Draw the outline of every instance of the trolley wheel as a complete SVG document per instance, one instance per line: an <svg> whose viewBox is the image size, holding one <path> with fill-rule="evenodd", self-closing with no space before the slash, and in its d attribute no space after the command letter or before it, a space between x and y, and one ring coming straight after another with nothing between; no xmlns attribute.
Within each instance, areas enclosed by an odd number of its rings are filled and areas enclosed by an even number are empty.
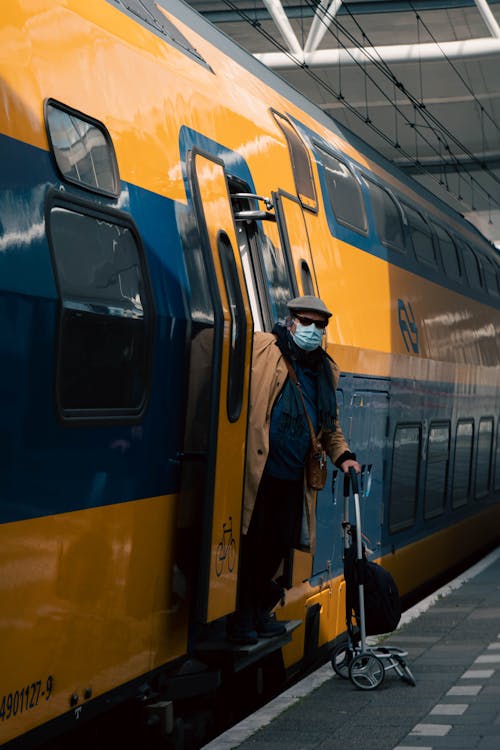
<svg viewBox="0 0 500 750"><path fill-rule="evenodd" d="M397 661L396 671L399 677L406 683L412 686L416 686L416 681L410 669L406 663L403 659L398 658Z"/></svg>
<svg viewBox="0 0 500 750"><path fill-rule="evenodd" d="M333 650L331 657L331 663L333 669L337 675L344 679L349 679L349 667L353 657L353 650L349 647L348 643L342 643Z"/></svg>
<svg viewBox="0 0 500 750"><path fill-rule="evenodd" d="M369 653L365 653L354 657L351 662L349 668L349 677L355 686L363 690L373 690L380 686L384 679L385 673L383 662L376 655Z"/></svg>

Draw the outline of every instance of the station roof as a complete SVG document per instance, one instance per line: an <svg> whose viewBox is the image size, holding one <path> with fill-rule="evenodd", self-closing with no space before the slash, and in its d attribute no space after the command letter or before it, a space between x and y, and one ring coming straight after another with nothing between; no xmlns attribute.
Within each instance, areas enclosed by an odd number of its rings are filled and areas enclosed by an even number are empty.
<svg viewBox="0 0 500 750"><path fill-rule="evenodd" d="M500 248L500 0L349 0L237 0L187 0L190 5L320 107L327 114L346 127L464 215Z"/></svg>

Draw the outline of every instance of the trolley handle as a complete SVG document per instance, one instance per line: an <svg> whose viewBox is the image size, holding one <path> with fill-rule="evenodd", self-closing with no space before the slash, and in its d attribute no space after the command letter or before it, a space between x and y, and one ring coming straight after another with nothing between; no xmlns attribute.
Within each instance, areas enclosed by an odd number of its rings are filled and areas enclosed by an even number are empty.
<svg viewBox="0 0 500 750"><path fill-rule="evenodd" d="M348 472L344 474L344 497L349 496L349 486L351 482L352 488L353 494L359 494L358 480L357 475L353 467L351 466Z"/></svg>

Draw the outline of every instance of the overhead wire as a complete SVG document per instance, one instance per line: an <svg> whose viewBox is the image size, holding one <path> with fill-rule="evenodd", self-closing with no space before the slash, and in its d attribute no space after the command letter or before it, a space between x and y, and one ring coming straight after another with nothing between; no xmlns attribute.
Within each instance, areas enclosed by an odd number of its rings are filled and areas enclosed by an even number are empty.
<svg viewBox="0 0 500 750"><path fill-rule="evenodd" d="M340 101L347 110L364 123L384 141L394 148L394 143L388 134L376 125L369 117L365 109L364 114L348 101L342 93L338 92L327 82L301 61L275 36L264 29L262 25L249 17L245 10L241 9L231 0L224 0L225 4L237 13L241 18L249 23L281 52L287 55L293 63L305 71L307 75L327 91L335 98ZM367 77L382 95L392 106L396 106L391 99L370 73L365 71ZM404 155L410 162L414 162L412 153L405 150L399 143L399 153ZM415 126L410 119L398 108L399 113L411 128ZM424 135L419 135L435 151L433 146ZM353 57L354 62L359 66L364 66ZM340 44L347 50L349 49L339 40ZM433 180L433 173L428 173ZM425 167L420 167L425 171Z"/></svg>
<svg viewBox="0 0 500 750"><path fill-rule="evenodd" d="M458 156L453 153L449 144L452 143L468 157L470 163L475 163L479 169L500 186L500 178L488 169L485 163L481 160L466 146L436 117L429 111L422 98L422 82L421 78L421 100L409 91L403 83L397 79L389 65L378 54L378 59L350 32L339 22L338 18L324 13L328 19L331 33L331 23L335 24L338 28L343 30L351 42L358 49L363 50L377 68L396 84L401 93L406 96L421 117L426 127L430 128L439 142L440 138L439 134L445 137L444 141L445 149L451 158L451 162L445 162L447 166L453 166L458 171L466 171ZM362 35L363 40L368 38L364 30L347 5L343 7ZM475 184L488 200L493 199L488 190L481 185L477 179L470 175L471 186ZM417 24L421 23L422 19L413 6L411 6L417 17ZM422 163L419 159L417 154L415 165L421 167ZM312 9L314 6L311 0L305 0ZM413 127L423 127L414 122ZM437 154L436 148L432 147L433 152ZM371 48L376 49L375 45L370 44ZM422 24L427 31L427 24ZM445 59L450 62L448 57L444 55ZM424 138L429 146L429 141ZM436 42L440 49L440 44Z"/></svg>
<svg viewBox="0 0 500 750"><path fill-rule="evenodd" d="M416 134L443 163L445 167L455 169L459 178L460 171L466 171L459 158L451 149L450 142L460 149L468 158L470 163L476 163L491 179L500 184L500 180L428 110L422 99L422 86L420 102L394 74L389 65L379 56L366 49L367 35L348 7L344 7L365 40L361 42L331 14L323 8L320 19L327 27L328 32L334 36L338 45L350 54L349 48L340 38L339 33L346 37L352 46L363 51L365 56L374 67L392 82L394 93L396 89L412 103L414 115L413 123L397 103L396 96L392 99L370 73L366 69L366 61L361 63L351 54L353 61L362 71L365 76L365 98L367 98L366 77L395 110L395 124L398 116L410 127L415 130ZM447 191L465 204L463 196L452 191L447 180L436 180L434 174L425 168L425 164L418 157L418 143L415 156L402 147L399 141L397 126L394 141L369 118L366 100L365 115L346 99L342 91L341 78L339 78L340 90L336 91L331 85L299 59L273 35L230 0L224 0L225 4L256 29L277 49L288 56L292 62L341 103L352 114L366 125L384 141L395 149L434 181L445 186ZM474 187L486 196L489 204L500 205L482 185L470 174L472 195ZM421 131L422 127L428 128L437 140L438 147ZM305 0L312 10L316 12L316 2ZM448 160L443 160L441 146L443 146L448 155ZM422 118L423 124L417 124L417 114ZM426 24L422 24L429 34ZM418 24L422 20L417 18ZM444 58L450 62L445 54Z"/></svg>

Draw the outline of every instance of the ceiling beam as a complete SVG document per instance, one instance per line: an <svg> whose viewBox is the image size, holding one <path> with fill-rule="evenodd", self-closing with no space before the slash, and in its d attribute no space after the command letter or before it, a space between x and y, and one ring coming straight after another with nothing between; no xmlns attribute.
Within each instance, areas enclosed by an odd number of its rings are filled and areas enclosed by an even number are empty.
<svg viewBox="0 0 500 750"><path fill-rule="evenodd" d="M321 0L316 10L304 48L304 52L313 52L317 49L335 16L339 10L342 4L342 0Z"/></svg>
<svg viewBox="0 0 500 750"><path fill-rule="evenodd" d="M482 17L492 36L496 38L500 38L500 29L498 24L489 7L488 3L484 0L475 0L475 3Z"/></svg>
<svg viewBox="0 0 500 750"><path fill-rule="evenodd" d="M317 50L319 45L341 7L343 0L321 0L316 9L306 43L302 49L280 0L263 0L277 27L291 52L272 52L255 54L256 58L269 67L275 69L292 69L298 65L304 67L319 67L365 63L370 59L390 63L440 61L445 56L451 59L473 59L500 54L500 28L486 0L473 0L492 38L470 39L437 43L423 43L342 49L338 48L323 50Z"/></svg>
<svg viewBox="0 0 500 750"><path fill-rule="evenodd" d="M338 65L348 65L364 63L371 58L375 61L383 60L387 63L422 62L427 61L442 61L445 55L450 59L476 59L500 54L500 38L482 38L438 43L407 44L341 49L317 50L313 52L290 55L286 53L262 53L253 55L259 60L270 68L277 69L293 69L297 67L328 67Z"/></svg>
<svg viewBox="0 0 500 750"><path fill-rule="evenodd" d="M396 159L392 162L408 174L419 174L424 172L433 174L447 172L456 172L458 162L460 168L460 172L476 172L481 173L484 169L493 170L500 169L500 151L493 152L477 153L472 156L464 154L458 154L453 160L445 156L440 158L430 157L420 157L418 165L413 161L406 159Z"/></svg>
<svg viewBox="0 0 500 750"><path fill-rule="evenodd" d="M302 48L288 18L280 0L263 0L263 2L270 14L276 26L291 52L296 55L302 55Z"/></svg>

